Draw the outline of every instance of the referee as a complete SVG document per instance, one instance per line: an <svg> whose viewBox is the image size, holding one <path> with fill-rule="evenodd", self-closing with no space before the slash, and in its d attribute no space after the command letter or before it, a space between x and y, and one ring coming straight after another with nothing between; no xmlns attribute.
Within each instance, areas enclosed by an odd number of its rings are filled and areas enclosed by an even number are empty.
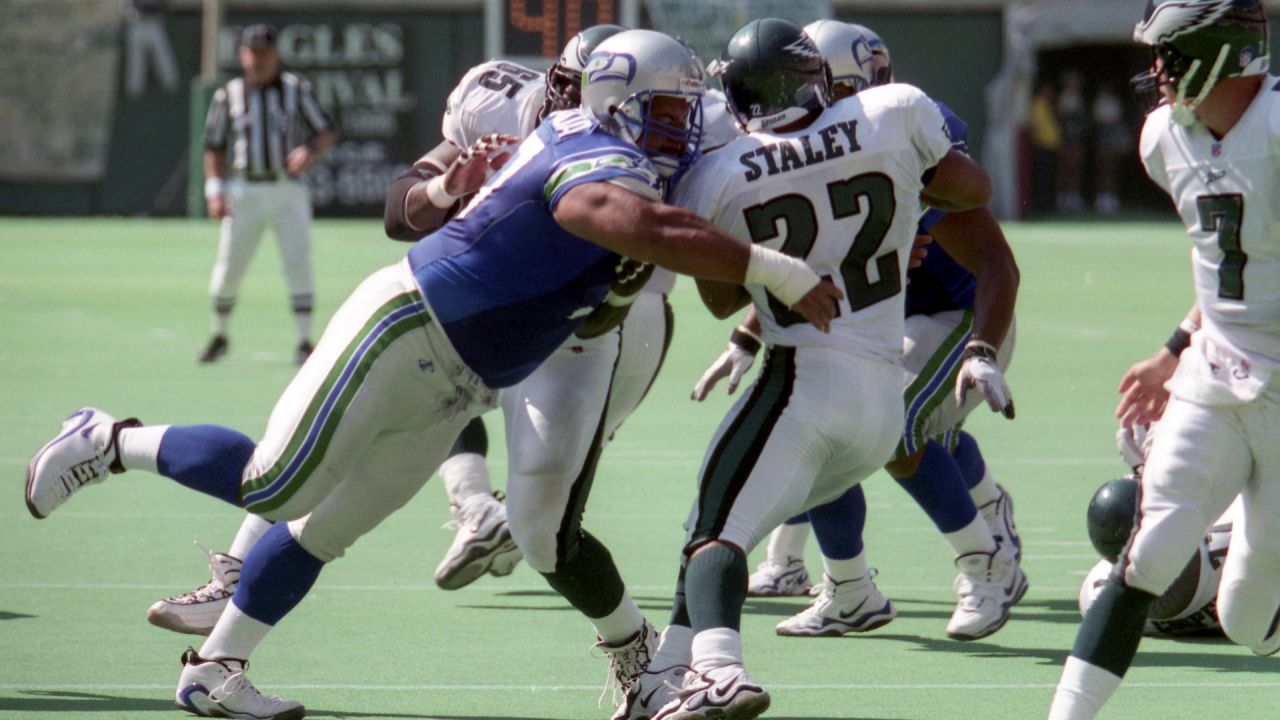
<svg viewBox="0 0 1280 720"><path fill-rule="evenodd" d="M213 304L213 336L197 357L199 363L214 362L228 352L227 326L242 280L266 226L273 225L279 243L297 331L296 360L301 365L313 349L310 341L313 288L309 227L312 216L309 192L300 176L333 145L336 136L329 118L316 100L308 81L294 73L281 70L275 27L260 24L244 28L237 54L243 73L216 91L207 118L205 136L205 194L209 216L221 220L218 252L209 288Z"/></svg>

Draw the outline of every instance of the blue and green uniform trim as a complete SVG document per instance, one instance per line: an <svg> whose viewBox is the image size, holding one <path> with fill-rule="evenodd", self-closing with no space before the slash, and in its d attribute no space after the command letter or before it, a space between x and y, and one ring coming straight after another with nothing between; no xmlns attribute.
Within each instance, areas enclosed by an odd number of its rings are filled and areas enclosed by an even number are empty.
<svg viewBox="0 0 1280 720"><path fill-rule="evenodd" d="M946 337L926 363L919 374L904 392L905 423L903 436L895 454L895 458L907 457L921 450L929 438L925 436L925 426L930 415L945 401L950 401L963 357L964 348L971 336L973 310L968 308L954 330Z"/></svg>

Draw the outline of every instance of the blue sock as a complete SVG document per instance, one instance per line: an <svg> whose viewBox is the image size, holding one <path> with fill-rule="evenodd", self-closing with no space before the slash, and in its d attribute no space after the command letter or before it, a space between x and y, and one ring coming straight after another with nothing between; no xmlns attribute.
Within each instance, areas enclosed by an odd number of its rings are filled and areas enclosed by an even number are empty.
<svg viewBox="0 0 1280 720"><path fill-rule="evenodd" d="M240 484L244 470L255 448L254 442L243 434L225 427L213 425L171 426L163 435L157 457L157 468L160 474L188 487L241 507Z"/></svg>
<svg viewBox="0 0 1280 720"><path fill-rule="evenodd" d="M975 439L968 432L958 431L959 438L953 457L961 472L968 489L972 489L980 483L986 472L985 462Z"/></svg>
<svg viewBox="0 0 1280 720"><path fill-rule="evenodd" d="M941 533L948 533L958 531L973 522L978 510L969 494L960 468L949 452L934 440L928 440L923 457L916 473L909 477L896 480L915 500L935 524Z"/></svg>
<svg viewBox="0 0 1280 720"><path fill-rule="evenodd" d="M810 522L809 514L805 512L792 517L785 521L785 525L795 525Z"/></svg>
<svg viewBox="0 0 1280 720"><path fill-rule="evenodd" d="M843 560L855 558L864 551L863 534L867 511L865 496L860 483L850 488L844 495L829 503L812 509L807 513L812 523L814 535L825 557L835 560Z"/></svg>
<svg viewBox="0 0 1280 720"><path fill-rule="evenodd" d="M254 546L243 563L238 586L232 600L244 614L269 625L274 625L296 606L312 587L324 565L322 561L310 554L293 538L286 523L280 522L271 527Z"/></svg>

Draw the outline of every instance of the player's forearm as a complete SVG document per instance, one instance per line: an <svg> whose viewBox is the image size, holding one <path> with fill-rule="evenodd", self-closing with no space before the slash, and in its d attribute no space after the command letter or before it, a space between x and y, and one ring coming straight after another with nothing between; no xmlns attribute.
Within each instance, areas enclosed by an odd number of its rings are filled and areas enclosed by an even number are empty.
<svg viewBox="0 0 1280 720"><path fill-rule="evenodd" d="M308 143L310 147L312 154L317 157L326 154L336 142L337 134L332 130L323 130L315 135Z"/></svg>
<svg viewBox="0 0 1280 720"><path fill-rule="evenodd" d="M947 253L976 278L974 310L973 337L998 347L1003 343L1013 319L1020 274L1011 250L996 219L986 207L964 212L948 214L931 228L931 236Z"/></svg>
<svg viewBox="0 0 1280 720"><path fill-rule="evenodd" d="M225 179L226 175L226 156L225 151L213 150L206 150L204 156L204 172L206 179L212 178Z"/></svg>
<svg viewBox="0 0 1280 720"><path fill-rule="evenodd" d="M737 284L710 280L698 279L696 284L703 304L717 319L724 319L734 314L750 303L751 299L749 295L741 285Z"/></svg>
<svg viewBox="0 0 1280 720"><path fill-rule="evenodd" d="M404 241L414 241L442 226L454 211L456 203L447 208L436 207L426 192L426 185L432 178L441 175L440 171L431 165L419 164L404 173L389 185L384 210L384 228L388 238Z"/></svg>

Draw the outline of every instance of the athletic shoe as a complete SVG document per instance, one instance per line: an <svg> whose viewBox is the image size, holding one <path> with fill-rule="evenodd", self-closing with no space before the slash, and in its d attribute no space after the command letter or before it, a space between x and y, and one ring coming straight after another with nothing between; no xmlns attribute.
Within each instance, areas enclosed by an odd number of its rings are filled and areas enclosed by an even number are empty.
<svg viewBox="0 0 1280 720"><path fill-rule="evenodd" d="M466 586L497 566L498 575L510 574L521 556L507 525L505 508L496 495L480 493L467 498L453 508L455 520L446 524L446 528L458 528L455 538L435 571L435 581L442 590L456 590Z"/></svg>
<svg viewBox="0 0 1280 720"><path fill-rule="evenodd" d="M211 572L211 579L191 592L174 596L155 602L147 611L147 621L156 626L179 633L209 635L236 589L242 565L241 560L230 555L206 551Z"/></svg>
<svg viewBox="0 0 1280 720"><path fill-rule="evenodd" d="M767 559L758 565L756 571L751 574L748 580L748 597L778 597L803 596L811 590L812 583L805 567L803 558L789 557L780 563L772 559Z"/></svg>
<svg viewBox="0 0 1280 720"><path fill-rule="evenodd" d="M646 619L639 630L627 639L614 643L598 640L594 647L600 649L609 662L609 668L604 693L608 693L612 688L615 692L614 704L619 703L618 692L622 693L624 699L639 676L647 669L659 642L659 633Z"/></svg>
<svg viewBox="0 0 1280 720"><path fill-rule="evenodd" d="M699 673L690 673L686 675L685 685L677 697L663 706L652 716L652 720L750 720L760 715L769 707L770 697L762 687L748 676L742 664L735 663Z"/></svg>
<svg viewBox="0 0 1280 720"><path fill-rule="evenodd" d="M991 501L979 507L981 513L992 533L1000 542L1012 542L1016 552L1017 559L1020 563L1022 555L1022 545L1014 519L1012 499L1003 486L996 484L999 494L996 500Z"/></svg>
<svg viewBox="0 0 1280 720"><path fill-rule="evenodd" d="M954 588L958 596L958 603L945 632L951 638L964 641L980 639L996 632L1007 622L1011 607L1024 596L1028 588L1027 576L1021 571L1013 545L999 543L995 553L971 553L957 557L956 564L961 571L955 581Z"/></svg>
<svg viewBox="0 0 1280 720"><path fill-rule="evenodd" d="M231 659L209 660L199 657L193 648L189 647L180 658L184 666L177 689L175 703L179 709L204 717L233 718L244 720L295 720L305 717L305 708L299 703L261 694L244 675L247 661Z"/></svg>
<svg viewBox="0 0 1280 720"><path fill-rule="evenodd" d="M302 340L299 344L296 350L295 362L299 365L303 365L307 360L315 348L309 340Z"/></svg>
<svg viewBox="0 0 1280 720"><path fill-rule="evenodd" d="M650 720L656 711L677 697L682 688L686 674L690 672L688 665L674 665L662 670L646 670L638 675L627 690L623 702L609 720Z"/></svg>
<svg viewBox="0 0 1280 720"><path fill-rule="evenodd" d="M228 340L225 335L215 334L209 341L203 350L198 354L196 359L198 363L204 364L211 363L221 358L227 353L229 346Z"/></svg>
<svg viewBox="0 0 1280 720"><path fill-rule="evenodd" d="M814 637L837 637L853 632L866 632L886 625L896 617L896 610L891 601L881 594L874 582L874 570L862 577L837 583L824 575L824 581L810 592L817 597L805 610L779 623L776 627L776 633L781 636Z"/></svg>
<svg viewBox="0 0 1280 720"><path fill-rule="evenodd" d="M109 473L124 472L117 456L117 439L119 430L142 425L134 418L119 421L103 411L87 407L75 412L63 422L58 435L37 451L27 467L25 498L28 509L37 520L45 518L77 491L87 485L104 481Z"/></svg>
<svg viewBox="0 0 1280 720"><path fill-rule="evenodd" d="M1268 630L1268 634L1261 644L1254 646L1250 648L1253 653L1259 656L1270 656L1280 652L1280 610L1278 610Z"/></svg>

